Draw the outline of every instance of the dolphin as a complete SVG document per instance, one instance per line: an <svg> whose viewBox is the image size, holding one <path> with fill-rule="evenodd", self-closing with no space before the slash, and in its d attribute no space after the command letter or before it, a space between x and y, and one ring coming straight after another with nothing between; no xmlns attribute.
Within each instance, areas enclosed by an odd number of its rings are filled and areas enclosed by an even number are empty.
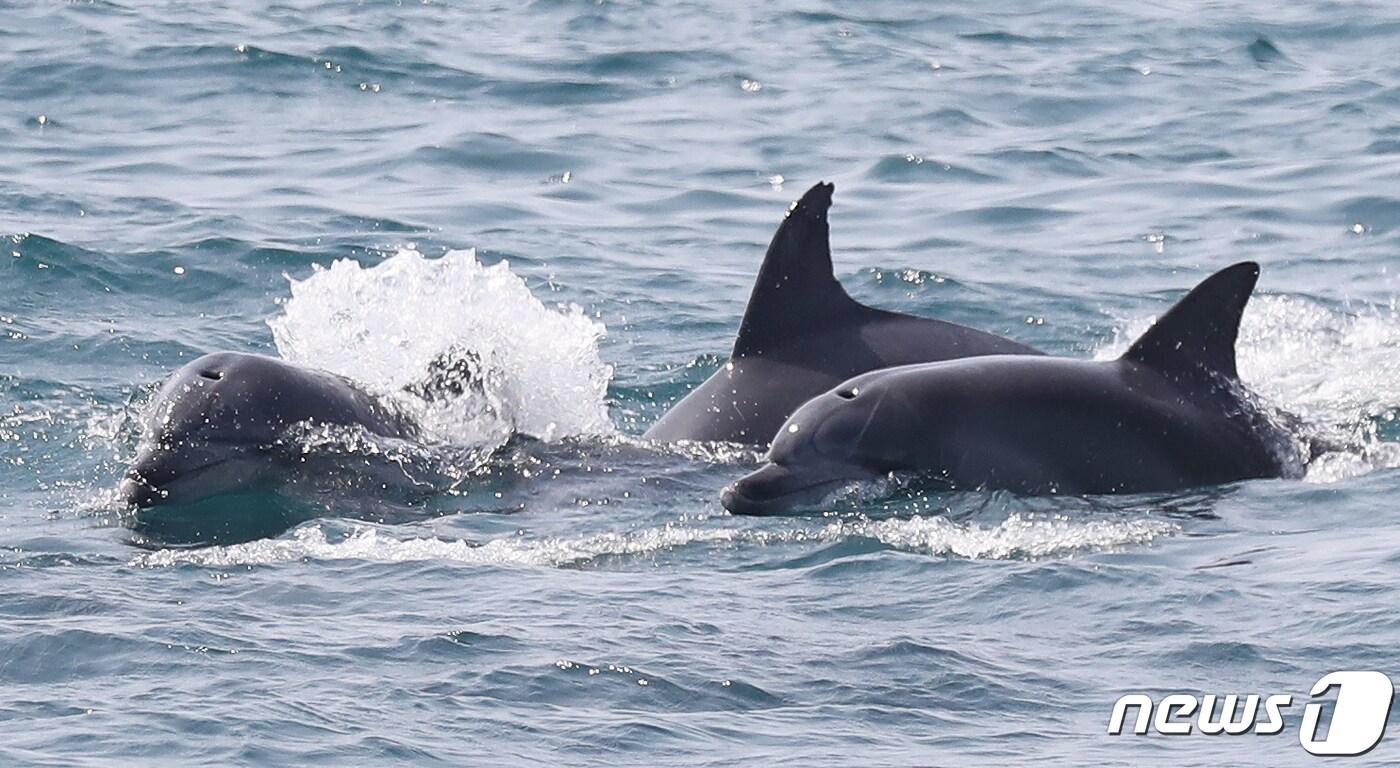
<svg viewBox="0 0 1400 768"><path fill-rule="evenodd" d="M1052 357L993 356L890 368L854 377L801 406L776 434L762 467L723 490L722 505L733 513L767 514L814 502L840 485L899 472L917 472L957 490L1006 490L1027 495L1155 492L1296 474L1302 465L1291 437L1262 411L1237 378L1235 346L1241 315L1259 276L1259 265L1247 261L1215 273L1186 295L1115 361L1091 361Z"/></svg>
<svg viewBox="0 0 1400 768"><path fill-rule="evenodd" d="M136 456L118 487L122 498L138 507L188 503L254 486L275 468L295 462L278 442L290 427L300 423L358 426L378 436L409 439L419 432L413 422L345 378L261 355L222 352L205 355L177 370L155 394L147 408Z"/></svg>
<svg viewBox="0 0 1400 768"><path fill-rule="evenodd" d="M714 375L680 401L643 435L658 443L682 440L768 444L785 419L803 403L849 377L879 368L984 355L1040 355L1039 351L1021 343L952 323L865 307L850 297L834 277L830 250L828 217L834 186L825 182L816 184L791 207L775 233L757 277L729 359Z"/></svg>

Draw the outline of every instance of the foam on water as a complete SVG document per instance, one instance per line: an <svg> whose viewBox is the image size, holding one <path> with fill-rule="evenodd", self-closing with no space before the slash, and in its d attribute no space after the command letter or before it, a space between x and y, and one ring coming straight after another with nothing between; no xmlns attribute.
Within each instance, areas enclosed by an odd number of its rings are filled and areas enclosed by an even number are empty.
<svg viewBox="0 0 1400 768"><path fill-rule="evenodd" d="M612 370L599 357L598 344L606 329L575 305L547 307L503 261L490 267L480 264L473 250L451 251L434 260L408 248L368 268L352 260L338 260L303 280L291 279L291 297L285 301L282 314L268 321L279 353L287 360L343 374L390 398L414 415L431 439L456 445L497 446L515 432L548 441L581 436L611 435L614 431L604 400ZM448 398L429 399L405 391L429 376L433 362L451 353L469 355L475 367L472 383Z"/></svg>
<svg viewBox="0 0 1400 768"><path fill-rule="evenodd" d="M286 538L199 549L170 549L144 554L133 561L134 566L155 567L188 564L211 566L265 565L302 560L360 560L384 562L439 560L478 565L555 567L580 564L601 557L619 555L643 555L691 544L717 544L766 537L736 528L706 528L679 524L628 532L611 532L583 537L531 539L519 535L476 543L461 539L423 538L397 539L381 529L364 526L356 527L343 537L328 536L323 526L315 525L299 528Z"/></svg>
<svg viewBox="0 0 1400 768"><path fill-rule="evenodd" d="M1400 444L1384 440L1378 434L1381 425L1395 420L1400 413L1400 315L1395 308L1368 307L1354 312L1334 310L1310 299L1294 296L1256 296L1245 309L1237 347L1241 380L1272 405L1297 416L1344 447L1312 458L1305 479L1314 482L1333 482L1376 470L1400 466ZM1095 359L1115 359L1157 319L1145 316L1124 323L1111 342L1096 351Z"/></svg>
<svg viewBox="0 0 1400 768"><path fill-rule="evenodd" d="M675 523L657 527L576 537L531 538L519 535L492 539L482 543L432 537L399 539L379 528L357 525L344 535L328 535L322 523L302 527L283 538L196 549L167 549L143 554L131 562L138 567L166 567L185 564L215 567L267 565L307 560L354 560L389 562L437 560L476 565L539 567L577 566L610 556L644 556L691 546L747 545L758 546L805 542L838 543L857 538L873 539L893 549L927 555L950 555L972 559L1019 559L1069 556L1075 553L1112 550L1132 544L1143 544L1178 531L1175 525L1152 519L1076 521L1066 517L1013 514L997 525L959 524L942 517L878 520L846 520L815 527L800 522L797 527L761 530L722 524L709 526L700 521Z"/></svg>
<svg viewBox="0 0 1400 768"><path fill-rule="evenodd" d="M833 523L822 532L825 539L858 536L872 538L892 548L904 551L934 555L951 555L971 559L1031 559L1066 556L1081 552L1112 550L1129 545L1144 544L1177 531L1178 527L1166 522L1148 519L1076 521L1064 516L1041 517L1014 513L997 525L959 524L940 516Z"/></svg>

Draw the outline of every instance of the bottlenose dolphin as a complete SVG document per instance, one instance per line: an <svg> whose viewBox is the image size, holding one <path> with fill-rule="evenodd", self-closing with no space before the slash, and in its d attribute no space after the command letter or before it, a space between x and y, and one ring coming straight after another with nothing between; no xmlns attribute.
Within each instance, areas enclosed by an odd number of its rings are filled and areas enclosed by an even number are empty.
<svg viewBox="0 0 1400 768"><path fill-rule="evenodd" d="M995 356L889 368L853 378L801 406L777 433L763 467L723 490L722 504L733 513L761 514L780 511L815 500L842 483L906 471L925 474L956 489L1001 489L1026 494L1095 494L1161 491L1297 473L1300 463L1289 435L1266 416L1239 382L1234 348L1242 312L1258 279L1259 267L1246 261L1207 278L1166 313L1117 360L1100 362L1048 357Z"/></svg>
<svg viewBox="0 0 1400 768"><path fill-rule="evenodd" d="M832 269L828 217L834 185L819 182L792 206L774 236L758 274L729 361L672 408L643 436L654 441L723 441L766 445L786 418L804 402L853 375L893 366L992 354L1037 355L1042 353L1024 344L951 323L865 307L851 298L836 280Z"/></svg>
<svg viewBox="0 0 1400 768"><path fill-rule="evenodd" d="M200 357L176 371L150 401L137 454L119 487L124 499L141 508L167 503L186 503L245 488L258 482L274 468L296 460L283 454L279 441L291 426L301 423L358 426L383 437L413 438L418 430L411 421L343 377L262 356L224 351Z"/></svg>

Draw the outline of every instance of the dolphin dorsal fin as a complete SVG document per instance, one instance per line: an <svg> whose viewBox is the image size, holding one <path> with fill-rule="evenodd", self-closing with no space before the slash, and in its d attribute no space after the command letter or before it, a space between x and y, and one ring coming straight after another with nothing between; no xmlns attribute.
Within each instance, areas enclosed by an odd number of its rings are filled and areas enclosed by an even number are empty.
<svg viewBox="0 0 1400 768"><path fill-rule="evenodd" d="M1259 264L1252 262L1242 262L1226 268L1205 279L1169 310L1129 348L1122 358L1151 367L1173 378L1209 379L1214 375L1233 380L1238 379L1235 348L1241 317L1259 276Z"/></svg>
<svg viewBox="0 0 1400 768"><path fill-rule="evenodd" d="M834 276L830 252L828 214L834 189L831 183L819 182L790 208L771 241L758 275L737 335L733 351L733 357L761 355L779 348L788 340L811 332L841 318L853 307L861 307L843 289Z"/></svg>

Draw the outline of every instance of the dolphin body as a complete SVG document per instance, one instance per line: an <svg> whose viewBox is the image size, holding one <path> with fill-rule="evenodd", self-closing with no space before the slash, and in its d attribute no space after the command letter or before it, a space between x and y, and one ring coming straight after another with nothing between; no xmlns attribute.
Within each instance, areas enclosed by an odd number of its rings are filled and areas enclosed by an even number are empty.
<svg viewBox="0 0 1400 768"><path fill-rule="evenodd" d="M866 307L850 297L834 277L830 250L828 216L834 185L818 182L792 207L775 233L757 277L729 361L672 408L643 435L653 441L723 441L766 446L782 424L801 404L852 376L887 367L984 355L1040 355L1039 351L1023 344L957 324Z"/></svg>
<svg viewBox="0 0 1400 768"><path fill-rule="evenodd" d="M1301 463L1291 438L1256 406L1237 377L1235 346L1241 315L1259 276L1258 264L1244 262L1215 273L1178 302L1118 360L1099 362L1050 357L994 356L892 368L854 377L800 407L777 433L764 466L723 490L721 503L733 513L768 514L816 501L839 485L896 472L918 472L962 490L1000 489L1025 494L1095 494L1152 492L1295 474Z"/></svg>
<svg viewBox="0 0 1400 768"><path fill-rule="evenodd" d="M412 438L418 433L414 424L345 378L263 356L222 351L200 357L175 372L156 393L148 407L138 451L118 489L125 500L138 507L188 503L254 486L274 469L294 462L279 442L291 426L301 423L359 426L379 437Z"/></svg>

